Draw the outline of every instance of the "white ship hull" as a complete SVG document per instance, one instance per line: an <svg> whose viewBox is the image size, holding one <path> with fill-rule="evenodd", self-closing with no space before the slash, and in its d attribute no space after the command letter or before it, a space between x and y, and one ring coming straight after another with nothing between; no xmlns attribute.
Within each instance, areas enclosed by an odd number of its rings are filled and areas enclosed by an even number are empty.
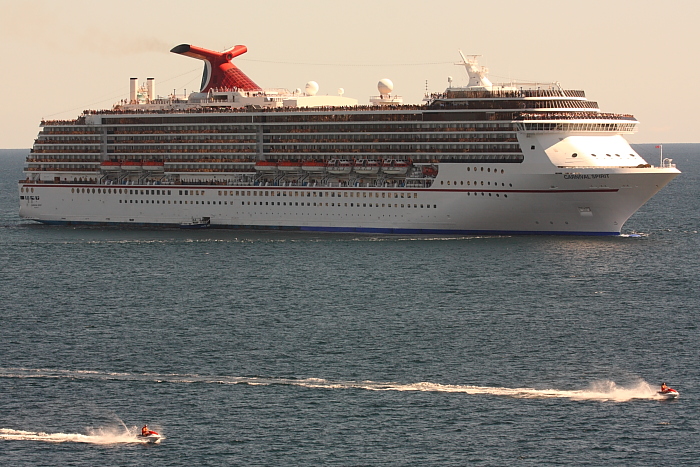
<svg viewBox="0 0 700 467"><path fill-rule="evenodd" d="M593 169L578 171L576 177L560 173L544 175L526 174L511 175L491 174L485 186L466 185L468 180L445 180L438 176L432 188L326 187L228 187L201 185L102 186L73 184L49 185L26 183L20 185L20 217L50 224L87 224L155 226L177 226L194 218L210 217L212 227L401 233L488 233L618 235L624 223L636 210L678 174L675 168L623 169ZM452 175L463 169L464 164L441 164L440 171Z"/></svg>
<svg viewBox="0 0 700 467"><path fill-rule="evenodd" d="M87 111L74 120L42 121L40 132L27 159L24 180L19 184L20 216L44 223L188 227L196 219L208 219L208 227L395 233L486 234L514 233L616 235L634 212L679 173L670 159L661 158L661 167L653 167L631 148L623 136L637 131L637 121L632 115L604 113L579 90L565 90L557 83L534 87L494 85L486 78L486 69L460 53L470 81L467 87L448 87L444 93L426 94L423 105L402 105L397 97L388 98L390 81L382 80L378 88L382 96L370 106L359 106L356 99L316 95L317 83L309 82L306 94L279 89L263 90L236 67L217 66L247 51L244 45L219 53L183 43L170 51L207 62L200 91L185 98L155 96L152 79L139 95L134 77L130 83L130 96L111 110Z"/></svg>

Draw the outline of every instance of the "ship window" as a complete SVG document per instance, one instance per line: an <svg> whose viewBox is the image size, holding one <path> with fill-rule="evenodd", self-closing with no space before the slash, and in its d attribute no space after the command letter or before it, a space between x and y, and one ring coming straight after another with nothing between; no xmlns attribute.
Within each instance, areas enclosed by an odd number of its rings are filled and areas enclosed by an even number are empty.
<svg viewBox="0 0 700 467"><path fill-rule="evenodd" d="M531 147L531 150L535 150L535 146L533 144Z"/></svg>
<svg viewBox="0 0 700 467"><path fill-rule="evenodd" d="M579 155L576 153L574 153L570 156L573 158L577 157Z"/></svg>
<svg viewBox="0 0 700 467"><path fill-rule="evenodd" d="M76 189L72 188L71 191L71 193L74 193L74 190ZM22 189L22 193L24 191L23 187Z"/></svg>

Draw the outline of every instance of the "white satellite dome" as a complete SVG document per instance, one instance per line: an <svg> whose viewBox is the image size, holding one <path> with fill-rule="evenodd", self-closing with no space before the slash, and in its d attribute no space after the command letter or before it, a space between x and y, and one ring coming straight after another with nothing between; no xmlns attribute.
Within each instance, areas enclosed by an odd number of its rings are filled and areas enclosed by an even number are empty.
<svg viewBox="0 0 700 467"><path fill-rule="evenodd" d="M305 93L310 96L315 96L319 89L319 86L317 82L313 81L309 81L305 86Z"/></svg>
<svg viewBox="0 0 700 467"><path fill-rule="evenodd" d="M386 94L391 94L392 91L394 86L392 81L389 79L385 78L380 80L377 85L379 93L383 95Z"/></svg>
<svg viewBox="0 0 700 467"><path fill-rule="evenodd" d="M344 93L344 88L339 88L338 91L338 95L342 96Z"/></svg>

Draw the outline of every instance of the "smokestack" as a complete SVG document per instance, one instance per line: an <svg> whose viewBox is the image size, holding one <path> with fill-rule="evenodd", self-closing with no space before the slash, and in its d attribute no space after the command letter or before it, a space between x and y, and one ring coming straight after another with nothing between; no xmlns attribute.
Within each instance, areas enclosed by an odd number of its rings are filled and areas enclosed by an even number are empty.
<svg viewBox="0 0 700 467"><path fill-rule="evenodd" d="M149 102L152 102L155 98L155 83L154 78L147 78L147 93Z"/></svg>
<svg viewBox="0 0 700 467"><path fill-rule="evenodd" d="M132 104L136 103L137 95L137 78L130 78L130 96L129 98L130 102L128 103Z"/></svg>

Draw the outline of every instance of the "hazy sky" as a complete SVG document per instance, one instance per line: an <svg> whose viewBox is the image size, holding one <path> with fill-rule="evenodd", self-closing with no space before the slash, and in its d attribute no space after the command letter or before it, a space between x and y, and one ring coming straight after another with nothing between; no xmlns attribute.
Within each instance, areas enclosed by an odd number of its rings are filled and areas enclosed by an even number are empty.
<svg viewBox="0 0 700 467"><path fill-rule="evenodd" d="M379 79L390 78L406 103L420 103L427 85L430 92L443 91L450 75L457 84L466 84L466 72L452 63L459 61L458 48L466 54L479 54L494 83L511 79L548 82L559 81L565 89L581 89L606 112L631 113L641 122L640 132L628 138L631 142L700 142L697 117L700 106L700 2L696 0L479 1L463 0L420 1L416 0L292 0L102 1L72 0L50 1L0 0L0 33L3 63L0 82L4 97L0 110L0 148L31 148L41 119L73 119L84 109L110 108L117 100L128 97L129 77L155 77L157 94L198 90L202 68L201 62L168 52L174 45L187 43L219 51L243 43L249 52L233 61L261 87L303 88L309 79L320 83L320 94L335 94L342 86L346 95L366 104Z"/></svg>

